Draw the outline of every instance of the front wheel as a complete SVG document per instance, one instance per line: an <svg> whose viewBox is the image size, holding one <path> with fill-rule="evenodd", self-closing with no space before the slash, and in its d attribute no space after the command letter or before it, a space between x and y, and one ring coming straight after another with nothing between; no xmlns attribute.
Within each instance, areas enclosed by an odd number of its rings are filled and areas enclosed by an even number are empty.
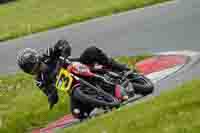
<svg viewBox="0 0 200 133"><path fill-rule="evenodd" d="M137 75L135 78L131 79L131 81L134 87L135 91L135 93L145 95L147 95L153 92L154 88L154 86L150 79L149 79L143 75Z"/></svg>
<svg viewBox="0 0 200 133"><path fill-rule="evenodd" d="M77 88L73 90L73 96L77 99L78 99L84 103L86 104L90 104L97 107L110 107L108 108L116 107L120 105L120 102L113 96L109 94L105 93L102 91L97 91L88 87L77 87Z"/></svg>

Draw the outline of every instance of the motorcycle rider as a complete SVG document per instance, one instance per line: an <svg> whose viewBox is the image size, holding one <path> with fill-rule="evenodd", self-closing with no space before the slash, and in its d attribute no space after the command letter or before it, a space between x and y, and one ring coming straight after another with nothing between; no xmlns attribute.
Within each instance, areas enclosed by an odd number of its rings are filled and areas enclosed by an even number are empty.
<svg viewBox="0 0 200 133"><path fill-rule="evenodd" d="M57 103L59 98L58 97L57 89L55 87L55 79L57 71L58 70L60 65L58 61L59 56L69 57L71 54L71 47L67 40L58 40L54 46L52 47L47 48L42 54L39 54L35 49L27 48L24 49L19 51L17 57L17 63L20 68L25 72L29 74L34 75L36 80L36 84L43 92L48 98L49 106L51 110L55 103ZM121 71L125 70L129 70L129 68L125 65L121 64L117 62L113 59L108 57L102 50L94 46L93 46L86 48L77 60L84 64L91 64L98 63L98 64L110 66L113 70ZM71 110L74 115L90 111L92 107L91 106L82 104L80 100L79 102L78 100L71 97ZM125 94L123 97L125 100L129 98ZM84 118L83 114L81 114L82 116L80 117Z"/></svg>

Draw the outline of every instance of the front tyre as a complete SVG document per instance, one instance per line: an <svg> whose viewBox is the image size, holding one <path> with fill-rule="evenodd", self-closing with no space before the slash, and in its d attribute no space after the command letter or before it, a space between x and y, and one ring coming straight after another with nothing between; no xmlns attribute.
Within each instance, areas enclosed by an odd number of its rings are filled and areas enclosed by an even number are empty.
<svg viewBox="0 0 200 133"><path fill-rule="evenodd" d="M73 92L70 97L70 109L73 116L77 118L82 120L83 119L89 118L88 117L89 115L94 108L94 107L91 106L87 104L85 104L81 101L78 99L76 99L76 96L75 98ZM76 111L77 110L79 111Z"/></svg>
<svg viewBox="0 0 200 133"><path fill-rule="evenodd" d="M113 96L112 95L101 92L97 92L97 91L86 86L84 87L77 87L77 88L73 90L73 96L77 99L78 99L84 103L85 104L91 104L92 106L101 107L110 107L108 108L118 107L120 104L120 102Z"/></svg>

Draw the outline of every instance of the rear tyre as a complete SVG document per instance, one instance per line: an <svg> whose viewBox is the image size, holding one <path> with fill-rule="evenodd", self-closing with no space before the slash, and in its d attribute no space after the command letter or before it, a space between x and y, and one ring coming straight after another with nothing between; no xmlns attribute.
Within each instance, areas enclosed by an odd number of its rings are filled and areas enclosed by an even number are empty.
<svg viewBox="0 0 200 133"><path fill-rule="evenodd" d="M139 76L131 80L132 83L134 87L135 91L135 93L145 95L151 94L153 92L154 88L154 86L150 79L149 79L143 75L137 75Z"/></svg>

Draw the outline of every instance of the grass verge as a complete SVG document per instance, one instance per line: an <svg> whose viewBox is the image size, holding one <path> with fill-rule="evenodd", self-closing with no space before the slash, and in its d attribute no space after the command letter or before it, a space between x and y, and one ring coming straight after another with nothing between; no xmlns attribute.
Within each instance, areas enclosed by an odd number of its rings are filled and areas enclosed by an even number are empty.
<svg viewBox="0 0 200 133"><path fill-rule="evenodd" d="M0 5L0 41L2 41L33 33L38 32L57 27L74 23L101 16L111 15L111 14L132 9L138 8L157 3L168 1L169 0L118 0L116 1L110 0L61 0L57 1L53 0L19 0L6 4Z"/></svg>
<svg viewBox="0 0 200 133"><path fill-rule="evenodd" d="M81 133L131 133L135 132L140 133L200 133L200 112L199 108L200 104L200 80L194 80L179 87L175 90L165 93L148 101L138 104L133 107L125 107L120 110L115 111L105 115L73 127L66 129L61 129L56 133L79 133L81 130Z"/></svg>
<svg viewBox="0 0 200 133"><path fill-rule="evenodd" d="M54 110L49 110L48 107L47 99L42 93L35 85L33 80L31 76L22 73L18 73L15 75L11 75L0 77L0 132L5 133L22 133L33 128L40 127L42 127L48 124L49 122L54 121L65 114L69 113L69 107L68 96L65 95L67 94L59 93L60 97L60 101L59 102L53 109ZM143 56L131 57L118 57L117 60L124 63L128 63L134 65L135 61L139 61L145 58L147 58L151 55L141 55Z"/></svg>
<svg viewBox="0 0 200 133"><path fill-rule="evenodd" d="M67 97L60 93L60 97L64 98L56 105L54 109L50 111L48 108L48 104L47 99L42 93L35 85L32 79L29 75L18 73L19 74L0 77L0 124L1 122L0 132L5 133L22 133L35 127L40 127L47 124L51 121L55 120L56 118L60 117L69 112L68 107L68 97Z"/></svg>

